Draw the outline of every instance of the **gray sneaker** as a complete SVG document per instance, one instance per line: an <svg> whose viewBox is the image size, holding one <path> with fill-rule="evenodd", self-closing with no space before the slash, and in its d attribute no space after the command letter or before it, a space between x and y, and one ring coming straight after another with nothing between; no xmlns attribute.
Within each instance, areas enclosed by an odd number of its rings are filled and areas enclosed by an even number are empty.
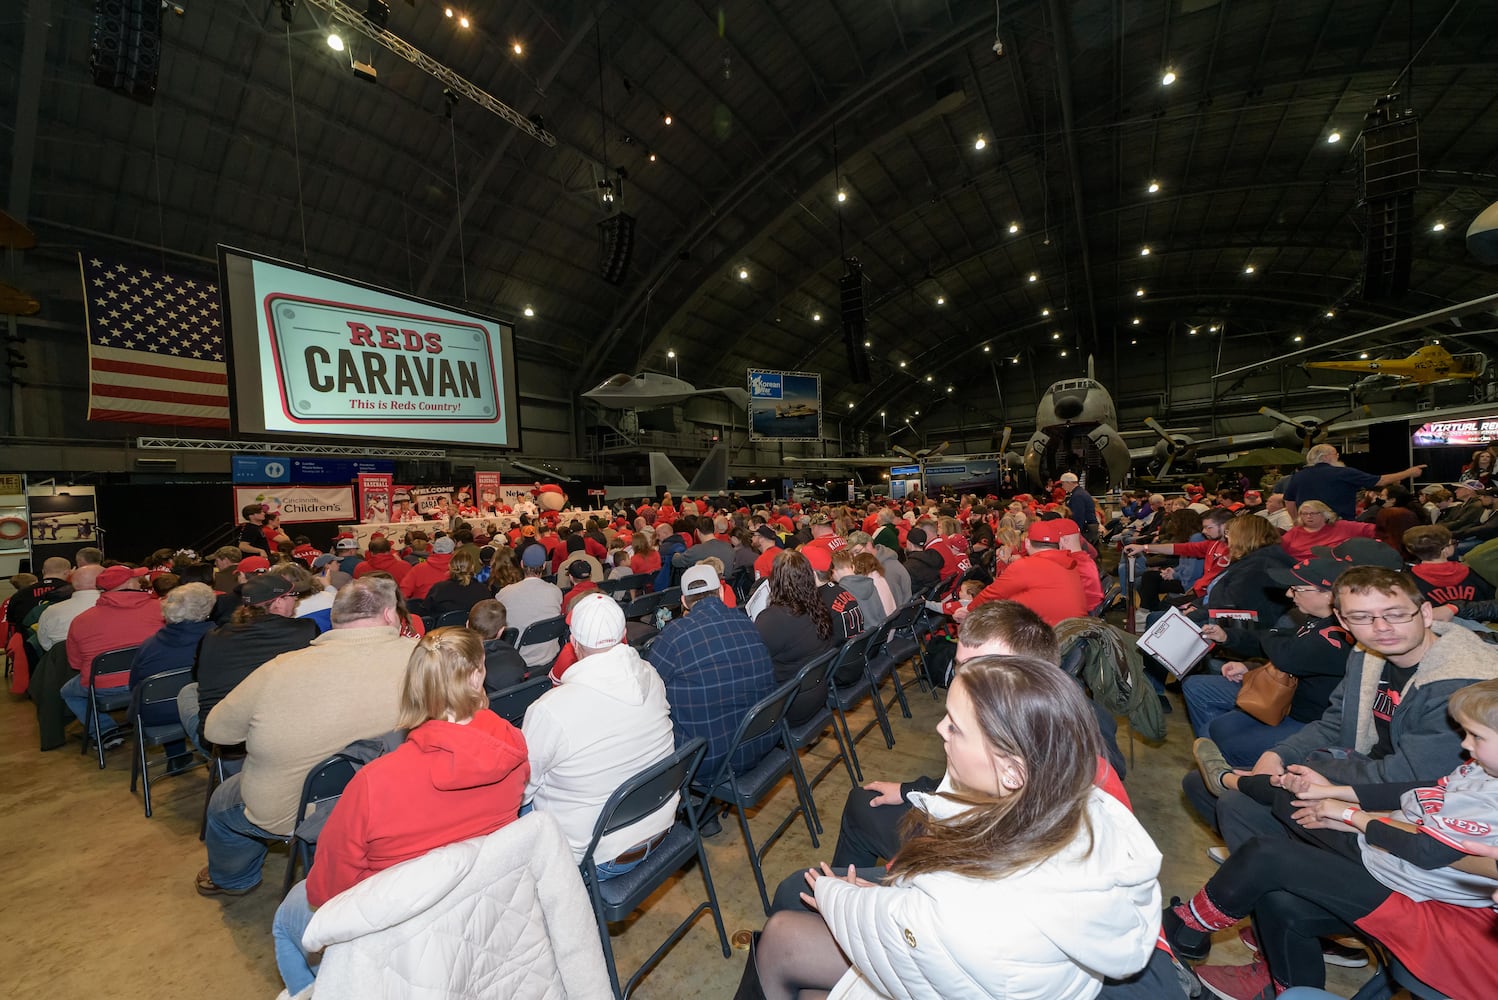
<svg viewBox="0 0 1498 1000"><path fill-rule="evenodd" d="M1223 776L1233 770L1227 763L1214 741L1206 738L1198 738L1193 742L1192 754L1207 789L1213 796L1220 797L1227 790L1222 782Z"/></svg>

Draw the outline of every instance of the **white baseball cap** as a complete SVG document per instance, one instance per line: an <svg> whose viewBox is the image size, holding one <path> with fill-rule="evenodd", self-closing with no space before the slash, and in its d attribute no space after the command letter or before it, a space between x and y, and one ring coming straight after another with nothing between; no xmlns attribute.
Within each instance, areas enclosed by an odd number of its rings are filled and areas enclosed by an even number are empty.
<svg viewBox="0 0 1498 1000"><path fill-rule="evenodd" d="M698 564L686 570L682 577L681 586L683 596L691 596L708 593L716 593L720 590L721 582L716 570L710 565Z"/></svg>
<svg viewBox="0 0 1498 1000"><path fill-rule="evenodd" d="M613 647L625 638L626 621L621 607L614 599L605 594L596 592L587 594L577 599L571 611L570 635L578 644L589 649L601 649Z"/></svg>

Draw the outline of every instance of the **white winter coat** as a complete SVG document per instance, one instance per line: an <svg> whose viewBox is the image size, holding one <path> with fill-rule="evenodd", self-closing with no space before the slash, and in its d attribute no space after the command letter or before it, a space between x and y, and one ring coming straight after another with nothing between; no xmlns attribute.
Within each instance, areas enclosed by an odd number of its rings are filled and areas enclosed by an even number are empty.
<svg viewBox="0 0 1498 1000"><path fill-rule="evenodd" d="M523 727L531 769L524 797L538 811L548 812L557 819L579 862L586 850L604 803L624 781L670 755L676 749L665 688L658 673L625 642L577 661L564 672L560 684L533 703L526 712ZM595 853L596 861L608 861L671 827L678 803L676 795L651 815L602 839Z"/></svg>
<svg viewBox="0 0 1498 1000"><path fill-rule="evenodd" d="M1125 977L1143 968L1151 957L1161 923L1160 852L1129 810L1103 791L1094 789L1087 807L1093 831L1091 851L1086 831L1060 852L1033 868L995 881L943 873L924 875L888 887L862 888L832 877L818 880L814 889L818 908L853 966L832 991L831 998L1001 998L1005 1000L1087 1000L1099 994L1103 977ZM913 803L940 817L956 811L949 799L912 792Z"/></svg>
<svg viewBox="0 0 1498 1000"><path fill-rule="evenodd" d="M317 979L297 1000L392 1000L415 997L431 1000L596 1000L612 996L594 915L571 852L556 823L548 816L533 813L486 836L448 845L370 876L327 902L315 912L302 940L309 953L324 950Z"/></svg>

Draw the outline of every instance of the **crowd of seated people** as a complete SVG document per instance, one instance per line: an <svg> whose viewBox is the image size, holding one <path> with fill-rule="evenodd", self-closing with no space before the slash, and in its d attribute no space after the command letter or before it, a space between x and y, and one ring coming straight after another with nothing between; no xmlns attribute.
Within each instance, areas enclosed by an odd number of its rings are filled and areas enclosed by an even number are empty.
<svg viewBox="0 0 1498 1000"><path fill-rule="evenodd" d="M910 498L862 506L749 505L720 497L623 506L614 520L523 517L507 535L481 536L460 521L320 551L248 509L237 542L208 556L165 550L132 567L90 548L17 581L5 618L24 642L42 733L89 722L85 694L94 655L122 644L139 647L134 670L94 686L117 694L164 670L191 671L176 708L187 741L166 748L173 763L217 752L226 776L208 804L200 895L231 898L259 887L268 844L291 835L305 775L324 758L369 740L381 746L328 816L310 870L279 908L274 929L277 961L291 993L315 981L318 956L303 953L300 937L317 906L375 873L444 844L491 833L531 810L553 815L579 860L612 790L697 736L708 743L701 773L750 768L780 740L778 730L740 747L732 741L745 712L814 658L914 605L921 635L950 618L957 642L940 732L948 761L944 777L873 781L850 791L829 866L809 858L785 880L746 969L740 996L794 996L803 989L876 997L971 991L982 996L1173 998L1197 989L1235 1000L1325 984L1318 935L1364 934L1450 996L1482 996L1477 980L1433 955L1430 928L1498 930L1486 903L1498 881L1484 836L1461 837L1492 819L1486 741L1498 741L1498 653L1479 623L1498 618L1491 582L1461 560L1437 494L1342 475L1334 453L1272 489L1134 495L1090 543L1062 487L1042 496ZM1220 873L1192 897L1160 906L1159 853L1124 792L1112 721L1059 666L1055 625L1111 609L1105 591L1115 552L1146 613L1178 606L1215 647L1182 685L1198 767L1183 778L1183 806L1221 834ZM620 876L648 857L673 822L675 800L598 846L599 878ZM1245 676L1270 664L1296 686L1277 719L1239 707ZM1256 960L1245 967L1207 964L1211 935L1252 917ZM553 685L512 726L487 707L505 689L549 674ZM680 587L665 621L625 622L630 597ZM516 646L530 624L565 618L564 639ZM107 712L92 737L109 749L125 739ZM792 722L812 716L826 700L819 689L792 706Z"/></svg>

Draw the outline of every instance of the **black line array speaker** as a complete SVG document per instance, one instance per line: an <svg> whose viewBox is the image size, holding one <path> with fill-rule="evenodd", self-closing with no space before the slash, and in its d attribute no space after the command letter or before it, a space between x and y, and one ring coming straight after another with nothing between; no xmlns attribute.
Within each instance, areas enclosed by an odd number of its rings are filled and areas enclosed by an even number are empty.
<svg viewBox="0 0 1498 1000"><path fill-rule="evenodd" d="M616 285L622 284L628 272L634 242L635 218L620 211L599 224L601 240L600 251L600 273L605 280Z"/></svg>
<svg viewBox="0 0 1498 1000"><path fill-rule="evenodd" d="M1418 120L1412 114L1363 131L1363 201L1366 214L1363 296L1368 300L1398 298L1409 292L1414 221L1414 195L1419 185L1420 157Z"/></svg>
<svg viewBox="0 0 1498 1000"><path fill-rule="evenodd" d="M867 383L871 381L867 351L864 346L867 330L865 310L864 281L860 262L855 258L847 258L845 262L845 271L839 281L840 303L840 313L851 380L857 383Z"/></svg>
<svg viewBox="0 0 1498 1000"><path fill-rule="evenodd" d="M161 0L95 0L91 38L91 68L95 84L117 92L146 104L152 104L157 88L161 57Z"/></svg>
<svg viewBox="0 0 1498 1000"><path fill-rule="evenodd" d="M1365 471L1382 473L1407 467L1411 464L1412 437L1409 422L1402 420L1382 422L1370 425L1368 429L1368 453L1371 457L1374 467Z"/></svg>

